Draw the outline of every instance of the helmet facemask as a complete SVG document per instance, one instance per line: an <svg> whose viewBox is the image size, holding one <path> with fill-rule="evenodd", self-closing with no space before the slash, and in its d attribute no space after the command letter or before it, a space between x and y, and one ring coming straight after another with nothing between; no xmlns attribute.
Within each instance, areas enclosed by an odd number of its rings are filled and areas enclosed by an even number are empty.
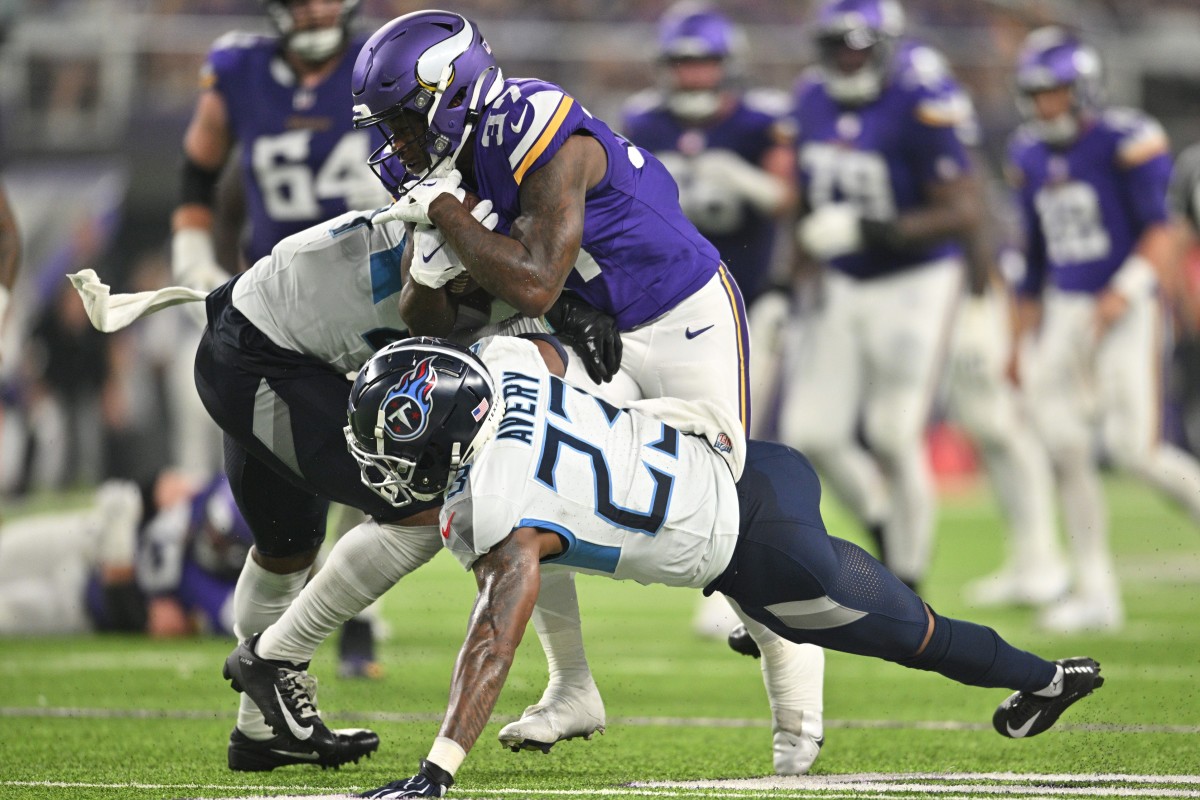
<svg viewBox="0 0 1200 800"><path fill-rule="evenodd" d="M471 352L437 339L412 339L396 343L377 353L363 370L351 393L348 423L344 430L349 451L359 465L362 482L396 508L406 506L414 500L433 500L445 492L458 473L496 433L505 407L485 366Z"/></svg>
<svg viewBox="0 0 1200 800"><path fill-rule="evenodd" d="M281 35L284 49L306 63L319 64L326 61L338 53L348 41L350 21L361 0L343 0L336 22L333 26L308 30L296 30L296 24L289 0L265 0L265 6L274 26Z"/></svg>
<svg viewBox="0 0 1200 800"><path fill-rule="evenodd" d="M394 20L376 33L359 54L354 73L355 128L380 127L385 142L370 155L369 163L393 197L399 198L408 192L407 183L441 175L455 168L463 148L469 143L484 111L503 91L503 77L486 42L468 19L445 12L416 12ZM402 114L410 117L401 127L409 140L398 141L396 123ZM419 166L411 161L413 146L425 154L427 162ZM413 114L424 120L424 131L414 135ZM411 163L404 164L402 151L408 149Z"/></svg>

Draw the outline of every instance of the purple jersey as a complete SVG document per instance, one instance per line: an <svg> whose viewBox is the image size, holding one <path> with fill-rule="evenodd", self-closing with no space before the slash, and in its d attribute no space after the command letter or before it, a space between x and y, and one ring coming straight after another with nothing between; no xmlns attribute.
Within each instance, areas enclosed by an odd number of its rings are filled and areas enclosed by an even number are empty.
<svg viewBox="0 0 1200 800"><path fill-rule="evenodd" d="M146 526L141 534L136 564L137 584L147 596L169 596L177 601L190 616L203 618L205 629L226 634L232 633L230 600L239 574L253 541L252 534L237 509L225 477L220 474L191 499L160 512Z"/></svg>
<svg viewBox="0 0 1200 800"><path fill-rule="evenodd" d="M927 187L955 178L970 170L967 147L974 132L974 113L969 99L946 70L940 54L924 45L909 43L898 49L895 72L877 99L860 106L841 106L829 95L817 70L802 75L795 88L795 118L798 129L798 176L809 209L835 202L850 202L866 219L889 220L928 203ZM961 255L961 247L952 240L902 252L871 249L833 259L830 266L860 279L892 274L939 258Z"/></svg>
<svg viewBox="0 0 1200 800"><path fill-rule="evenodd" d="M572 134L590 135L606 149L607 167L604 177L586 196L582 248L564 286L595 307L613 315L623 331L660 317L707 283L717 271L719 254L682 213L675 181L656 158L617 135L558 86L534 79L506 79L502 95L484 112L474 146L475 172L480 198L492 200L501 220L496 230L506 234L520 213L519 188L524 178L549 162Z"/></svg>
<svg viewBox="0 0 1200 800"><path fill-rule="evenodd" d="M298 87L295 74L280 55L277 38L233 32L221 38L213 46L202 74L202 85L219 93L225 102L232 137L241 145L240 166L244 180L249 226L244 252L248 265L269 254L273 244L322 220L332 218L369 199L368 205L384 204L377 180L366 163L373 146L371 133L352 129L350 77L355 58L366 38L355 36L333 72L314 88Z"/></svg>
<svg viewBox="0 0 1200 800"><path fill-rule="evenodd" d="M1129 109L1109 109L1086 124L1077 140L1066 148L1054 148L1035 138L1026 130L1019 130L1009 146L1009 177L1016 189L1026 233L1026 271L1017 288L1026 295L1038 294L1046 283L1064 291L1095 293L1104 289L1149 226L1167 221L1166 194L1172 168L1167 139L1160 125L1141 112Z"/></svg>
<svg viewBox="0 0 1200 800"><path fill-rule="evenodd" d="M687 164L707 150L730 150L754 166L761 167L765 154L778 145L792 143L791 122L786 118L787 100L764 92L749 92L739 97L736 105L728 115L708 125L689 124L669 112L659 92L647 92L632 98L626 110L624 130L631 141L655 154L671 171L680 187L680 200L687 216L716 248L733 273L748 304L766 288L776 236L776 222L730 190L692 174Z"/></svg>

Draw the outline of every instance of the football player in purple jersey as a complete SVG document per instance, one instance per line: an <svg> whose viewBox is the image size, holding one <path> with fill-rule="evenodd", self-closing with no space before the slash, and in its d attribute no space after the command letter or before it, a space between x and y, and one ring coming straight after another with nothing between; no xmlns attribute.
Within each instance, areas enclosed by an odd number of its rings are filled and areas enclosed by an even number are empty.
<svg viewBox="0 0 1200 800"><path fill-rule="evenodd" d="M1038 426L1054 461L1074 570L1072 595L1039 619L1046 628L1062 632L1119 628L1124 620L1119 588L1107 541L1108 518L1092 449L1096 426L1112 462L1171 497L1200 522L1200 463L1162 439L1159 428L1161 347L1159 291L1160 275L1169 266L1173 240L1165 198L1172 165L1167 139L1161 125L1137 109L1105 107L1100 100L1100 61L1096 51L1067 31L1054 27L1036 30L1027 38L1017 66L1019 104L1028 119L1009 144L1009 169L1025 225L1027 270L1019 285L1018 333L1037 332L1020 370Z"/></svg>
<svg viewBox="0 0 1200 800"><path fill-rule="evenodd" d="M821 60L796 83L794 112L798 130L798 173L805 213L797 226L798 251L808 268L819 263L820 303L806 318L785 395L780 425L781 440L804 451L879 543L885 564L899 577L914 586L923 576L929 561L935 501L923 437L966 267L963 243L976 233L982 217L981 195L963 134L973 121L971 105L935 50L903 41L904 14L896 0L827 0L820 8L813 28ZM858 443L855 432L860 423L867 450Z"/></svg>
<svg viewBox="0 0 1200 800"><path fill-rule="evenodd" d="M17 278L21 255L21 242L18 228L6 193L0 185L0 361L3 356L3 336L6 313Z"/></svg>
<svg viewBox="0 0 1200 800"><path fill-rule="evenodd" d="M680 204L688 218L715 247L734 275L746 301L754 356L751 362L751 394L760 404L775 390L778 335L790 304L782 292L769 292L780 218L791 216L795 201L794 133L786 94L772 90L743 88L736 68L742 34L724 14L710 5L683 0L663 13L658 32L661 87L636 94L625 106L624 131L631 142L655 154L679 185ZM724 597L716 593L701 600L692 626L700 635L726 637L739 622ZM812 653L802 682L790 688L814 726L822 714L820 657ZM759 414L754 421L759 432L769 415Z"/></svg>
<svg viewBox="0 0 1200 800"><path fill-rule="evenodd" d="M720 403L749 427L748 340L741 292L716 250L684 215L673 178L653 155L616 134L559 86L535 79L506 79L476 25L457 14L421 11L398 18L377 31L360 54L353 81L356 125L380 129L387 141L370 160L398 202L376 219L395 218L414 224L413 240L403 259L410 268L400 303L411 332L444 336L452 326L458 301L447 285L460 274L526 316L545 317L557 329L594 308L616 320L613 341L600 352L583 348L570 362L568 380L588 386L618 406L635 398L672 396ZM546 650L552 677L542 700L499 734L512 747L548 749L554 742L603 729L604 708L584 654L572 573L544 581L534 623ZM817 755L821 733L780 687L796 686L802 665L791 644L754 622L753 634L762 646L775 727L776 762L789 772L803 772ZM494 232L479 224L463 201L467 191L491 203L500 220ZM431 267L444 247L459 257L450 267Z"/></svg>

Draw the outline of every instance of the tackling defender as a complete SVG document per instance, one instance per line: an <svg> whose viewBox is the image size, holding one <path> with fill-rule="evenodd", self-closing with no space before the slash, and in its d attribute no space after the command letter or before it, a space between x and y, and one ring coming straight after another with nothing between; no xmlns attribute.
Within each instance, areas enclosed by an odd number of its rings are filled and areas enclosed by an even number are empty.
<svg viewBox="0 0 1200 800"><path fill-rule="evenodd" d="M382 798L443 796L490 715L534 606L542 573L567 568L612 578L721 591L736 600L746 614L788 639L891 660L912 668L935 671L965 684L1017 690L994 712L993 725L1000 734L1020 739L1049 729L1067 707L1102 685L1098 663L1085 657L1050 662L1008 644L989 628L938 615L861 548L827 534L819 513L820 484L802 455L781 445L753 441L743 448L729 413L716 404L659 397L622 409L561 380L563 351L549 343L494 336L467 350L436 339L409 339L384 348L362 368L351 394L347 438L357 460L390 485L445 497L440 519L445 546L476 576L479 592L453 678L448 711L438 737L417 775L363 795ZM226 664L248 692L269 697L287 673L256 657L251 639L232 653Z"/></svg>
<svg viewBox="0 0 1200 800"><path fill-rule="evenodd" d="M716 252L682 213L674 180L655 157L617 135L559 86L535 79L505 79L478 27L456 13L418 12L395 19L376 32L361 52L352 81L357 125L380 128L387 140L371 161L398 200L384 215L414 223L415 264L402 296L402 314L413 332L443 335L451 326L457 304L446 284L461 271L490 294L532 318L543 314L557 328L578 315L580 301L614 317L619 333L591 382L580 358L572 360L568 378L617 403L640 397L708 398L721 404L742 422L741 438L751 419L746 367L749 349L741 294ZM544 749L562 739L588 735L605 727L604 707L585 658L572 574L564 573L545 580L534 623L547 654L551 680L541 700L499 733L502 743ZM803 675L820 668L775 634L751 620L753 635L763 650L777 770L789 774L806 772L822 740L820 718L802 706ZM481 227L462 203L463 184L491 203L501 219L494 232ZM452 248L462 262L445 271L428 269L423 263L445 247ZM563 313L547 313L558 300Z"/></svg>
<svg viewBox="0 0 1200 800"><path fill-rule="evenodd" d="M1075 575L1070 598L1041 616L1042 625L1060 632L1118 628L1124 620L1118 584L1107 542L1107 514L1092 451L1094 424L1099 424L1106 450L1116 464L1175 500L1200 522L1200 463L1161 439L1158 425L1160 344L1159 274L1169 266L1173 240L1165 200L1171 164L1166 134L1155 120L1134 109L1104 107L1100 100L1100 61L1095 51L1061 28L1043 28L1029 34L1018 62L1017 77L1021 106L1028 120L1010 142L1009 165L1026 232L1027 271L1019 286L1019 333L1037 332L1023 371L1035 419L1055 465Z"/></svg>

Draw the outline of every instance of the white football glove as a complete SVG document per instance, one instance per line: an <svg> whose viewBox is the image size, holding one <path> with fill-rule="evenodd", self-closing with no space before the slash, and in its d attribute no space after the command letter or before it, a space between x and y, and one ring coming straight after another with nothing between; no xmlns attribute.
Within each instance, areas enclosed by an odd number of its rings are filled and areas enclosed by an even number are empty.
<svg viewBox="0 0 1200 800"><path fill-rule="evenodd" d="M1007 318L1008 311L1004 296L992 289L981 295L968 295L962 299L955 326L951 355L951 363L962 380L983 385L997 384L1002 379L1007 363L1011 346L1010 324Z"/></svg>
<svg viewBox="0 0 1200 800"><path fill-rule="evenodd" d="M697 177L727 188L763 214L772 214L779 210L787 195L787 189L782 180L744 159L731 150L723 149L710 149L693 158L693 166Z"/></svg>
<svg viewBox="0 0 1200 800"><path fill-rule="evenodd" d="M433 289L439 289L466 270L460 259L447 242L443 234L431 225L417 225L414 231L414 250L409 273L414 282ZM495 230L499 220L498 214L492 212L493 205L490 200L482 200L469 213L488 230Z"/></svg>
<svg viewBox="0 0 1200 800"><path fill-rule="evenodd" d="M181 228L173 234L171 245L171 266L173 280L188 288L208 292L228 281L231 276L217 262L211 233L201 228Z"/></svg>
<svg viewBox="0 0 1200 800"><path fill-rule="evenodd" d="M863 245L860 214L853 204L841 202L823 205L799 221L796 230L797 241L807 254L821 262L862 250Z"/></svg>
<svg viewBox="0 0 1200 800"><path fill-rule="evenodd" d="M407 186L407 193L385 210L380 212L373 217L372 222L385 222L391 220L397 220L422 225L430 225L431 221L428 216L429 205L442 194L452 194L460 203L465 197L465 190L459 187L463 176L459 171L453 170L443 177L428 178Z"/></svg>

